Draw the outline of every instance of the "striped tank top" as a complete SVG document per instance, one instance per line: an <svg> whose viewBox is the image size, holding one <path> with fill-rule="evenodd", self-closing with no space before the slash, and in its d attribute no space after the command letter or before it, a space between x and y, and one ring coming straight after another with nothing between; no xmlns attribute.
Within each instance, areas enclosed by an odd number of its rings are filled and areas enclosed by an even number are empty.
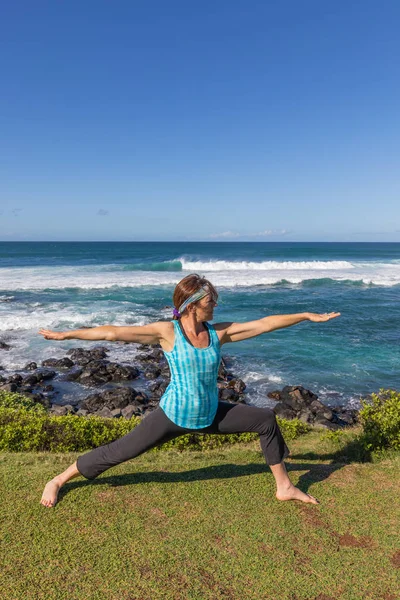
<svg viewBox="0 0 400 600"><path fill-rule="evenodd" d="M209 333L209 345L205 348L197 348L186 338L179 321L173 321L175 337L174 346L171 352L163 351L169 365L171 373L171 380L165 392L160 401L160 406L171 421L179 426L192 429L197 429L206 427L212 423L218 407L218 397L217 378L219 365L221 357L219 338L213 326L207 323L203 323Z"/></svg>

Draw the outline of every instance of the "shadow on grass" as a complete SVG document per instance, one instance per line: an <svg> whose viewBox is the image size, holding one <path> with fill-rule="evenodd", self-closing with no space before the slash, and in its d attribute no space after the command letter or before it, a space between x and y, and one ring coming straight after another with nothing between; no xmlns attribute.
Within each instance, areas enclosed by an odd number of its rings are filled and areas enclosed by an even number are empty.
<svg viewBox="0 0 400 600"><path fill-rule="evenodd" d="M59 502L68 491L85 486L89 483L93 485L102 485L106 484L115 487L151 483L175 483L219 479L231 479L243 476L255 475L269 472L269 468L265 465L252 463L247 465L227 464L212 466L179 472L159 471L139 472L130 474L102 476L95 480L78 481L68 484L60 490ZM331 460L330 464L311 462L313 463L303 462L298 463L292 462L286 463L287 472L308 471L299 477L297 485L303 492L307 492L311 485L327 479L334 472L353 462L371 462L371 455L362 446L358 440L352 440L335 452L320 454L313 452L289 455L290 460L322 461Z"/></svg>

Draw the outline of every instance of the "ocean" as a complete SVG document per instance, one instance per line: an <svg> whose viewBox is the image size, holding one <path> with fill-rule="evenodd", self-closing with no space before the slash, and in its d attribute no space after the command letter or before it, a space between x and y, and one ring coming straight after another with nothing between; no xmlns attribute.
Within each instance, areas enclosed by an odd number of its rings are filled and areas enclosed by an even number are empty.
<svg viewBox="0 0 400 600"><path fill-rule="evenodd" d="M222 351L232 370L247 383L247 401L258 406L274 406L267 393L287 385L301 385L317 394L320 400L332 406L358 407L361 398L382 388L400 389L400 243L189 242L0 242L0 340L9 344L10 350L0 350L0 364L6 373L20 369L28 362L63 356L69 348L81 346L89 347L100 344L75 340L58 342L45 340L36 332L41 328L63 330L108 324L119 325L138 325L171 318L172 293L175 285L185 275L195 272L208 278L217 287L220 295L214 321L247 321L270 315L306 312L340 312L341 316L327 323L306 322L241 342L223 346ZM110 348L110 358L123 362L135 362L136 345L100 343ZM89 395L73 384L61 390L66 402L71 395Z"/></svg>

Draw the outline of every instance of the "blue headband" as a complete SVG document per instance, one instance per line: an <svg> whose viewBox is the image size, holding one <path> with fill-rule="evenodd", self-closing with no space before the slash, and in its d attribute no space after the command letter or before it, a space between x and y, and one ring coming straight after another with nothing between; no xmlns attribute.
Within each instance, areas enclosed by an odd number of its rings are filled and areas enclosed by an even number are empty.
<svg viewBox="0 0 400 600"><path fill-rule="evenodd" d="M178 310L174 307L173 314L173 315L180 319L181 315L188 305L201 299L210 293L209 289L205 287L203 287L190 296L187 300L185 300Z"/></svg>

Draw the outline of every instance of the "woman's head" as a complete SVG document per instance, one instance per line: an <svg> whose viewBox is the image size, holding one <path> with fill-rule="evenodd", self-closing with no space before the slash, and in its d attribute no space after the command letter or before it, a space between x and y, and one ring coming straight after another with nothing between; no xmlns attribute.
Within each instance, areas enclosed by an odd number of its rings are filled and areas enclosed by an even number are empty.
<svg viewBox="0 0 400 600"><path fill-rule="evenodd" d="M200 317L204 320L212 318L213 309L216 304L218 298L218 294L214 286L206 279L196 274L191 274L182 279L175 288L173 296L174 310L174 319L178 319L182 315L194 310L201 312Z"/></svg>

